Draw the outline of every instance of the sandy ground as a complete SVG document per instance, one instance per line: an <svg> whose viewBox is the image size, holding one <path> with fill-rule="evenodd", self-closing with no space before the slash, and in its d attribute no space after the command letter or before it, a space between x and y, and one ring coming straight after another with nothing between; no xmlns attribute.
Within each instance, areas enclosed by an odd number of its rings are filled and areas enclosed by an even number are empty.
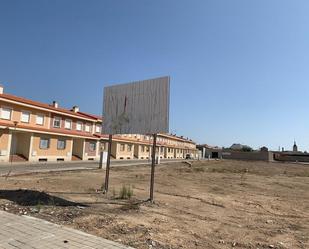
<svg viewBox="0 0 309 249"><path fill-rule="evenodd" d="M0 208L13 213L30 215L75 228L138 248L160 248L164 249L189 248L205 249L210 248L309 248L309 166L304 165L257 162L223 161L207 161L203 162L194 162L191 167L183 162L167 165L162 164L156 168L155 205L145 202L149 195L148 191L150 166L118 167L111 170L110 191L108 197L98 192L104 179L104 171L98 170L35 174L0 178ZM124 184L133 188L133 197L129 200L118 199L120 189Z"/></svg>

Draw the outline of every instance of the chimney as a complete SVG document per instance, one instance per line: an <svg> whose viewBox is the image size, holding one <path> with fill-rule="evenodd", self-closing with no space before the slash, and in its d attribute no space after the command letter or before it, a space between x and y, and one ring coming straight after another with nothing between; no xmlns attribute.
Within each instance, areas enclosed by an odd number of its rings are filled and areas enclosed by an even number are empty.
<svg viewBox="0 0 309 249"><path fill-rule="evenodd" d="M76 113L79 112L79 107L77 106L73 106L72 111Z"/></svg>
<svg viewBox="0 0 309 249"><path fill-rule="evenodd" d="M3 85L0 84L0 94L3 94L4 93L4 89Z"/></svg>
<svg viewBox="0 0 309 249"><path fill-rule="evenodd" d="M58 108L58 102L57 101L53 101L52 106L56 108Z"/></svg>

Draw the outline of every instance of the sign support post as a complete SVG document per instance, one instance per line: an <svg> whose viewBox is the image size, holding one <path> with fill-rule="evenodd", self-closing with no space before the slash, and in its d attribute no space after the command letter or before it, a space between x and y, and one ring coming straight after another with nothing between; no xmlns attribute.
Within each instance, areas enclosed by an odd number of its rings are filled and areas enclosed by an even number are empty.
<svg viewBox="0 0 309 249"><path fill-rule="evenodd" d="M169 132L169 111L170 89L170 76L157 78L116 85L104 87L103 108L104 123L102 131L103 134L109 134L109 143L106 168L106 173L104 186L104 192L107 193L109 186L109 177L111 150L112 138L112 134L148 134L153 136L152 157L149 154L149 160L151 157L151 167L150 194L149 201L154 202L154 182L156 158L157 140L157 134ZM149 146L151 147L151 142L149 142Z"/></svg>
<svg viewBox="0 0 309 249"><path fill-rule="evenodd" d="M106 173L105 177L104 192L106 193L108 192L109 182L109 178L110 162L111 153L112 143L112 134L109 134L108 149L107 161L106 166Z"/></svg>
<svg viewBox="0 0 309 249"><path fill-rule="evenodd" d="M153 202L154 200L154 177L155 171L156 157L155 159L156 153L156 146L157 138L157 134L155 134L153 135L153 139L152 156L151 173L150 190L150 202Z"/></svg>

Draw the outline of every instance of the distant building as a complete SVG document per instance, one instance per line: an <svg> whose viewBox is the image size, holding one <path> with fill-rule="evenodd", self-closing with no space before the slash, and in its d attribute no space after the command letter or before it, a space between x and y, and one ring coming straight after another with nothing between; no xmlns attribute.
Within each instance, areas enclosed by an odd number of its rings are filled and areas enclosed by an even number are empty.
<svg viewBox="0 0 309 249"><path fill-rule="evenodd" d="M230 148L230 149L235 150L242 150L243 146L244 145L240 144L234 143Z"/></svg>
<svg viewBox="0 0 309 249"><path fill-rule="evenodd" d="M42 103L9 94L4 93L4 88L0 85L0 162L8 162L27 161L31 162L42 161L60 161L99 160L101 151L106 151L108 147L108 135L101 132L103 120L101 116L94 115L82 112L75 106L71 109L64 109L55 101L51 104ZM113 139L111 149L111 156L115 159L147 159L151 158L152 144L152 136L143 134L123 134L121 135L113 135ZM195 142L175 135L165 134L158 134L157 141L157 152L161 158L171 159L184 158L188 154L197 159L197 151Z"/></svg>
<svg viewBox="0 0 309 249"><path fill-rule="evenodd" d="M222 158L222 148L217 146L212 146L205 144L200 144L202 145L197 145L196 147L201 153L201 157L204 158L216 158L214 159Z"/></svg>
<svg viewBox="0 0 309 249"><path fill-rule="evenodd" d="M260 151L268 152L270 150L265 146L264 146L260 148Z"/></svg>
<svg viewBox="0 0 309 249"><path fill-rule="evenodd" d="M237 151L253 151L253 150L250 146L241 144L234 143L229 149Z"/></svg>
<svg viewBox="0 0 309 249"><path fill-rule="evenodd" d="M293 150L293 152L298 152L298 147L296 143L296 141L294 141Z"/></svg>

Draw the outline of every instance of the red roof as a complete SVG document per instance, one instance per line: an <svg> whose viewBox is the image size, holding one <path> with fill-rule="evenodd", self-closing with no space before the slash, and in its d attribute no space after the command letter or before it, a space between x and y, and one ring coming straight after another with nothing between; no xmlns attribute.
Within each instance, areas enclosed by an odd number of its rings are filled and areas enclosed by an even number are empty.
<svg viewBox="0 0 309 249"><path fill-rule="evenodd" d="M82 112L78 112L79 114L84 115L88 117L96 119L101 121L102 120L102 116L97 115L93 114L90 114Z"/></svg>
<svg viewBox="0 0 309 249"><path fill-rule="evenodd" d="M10 94L1 94L0 97L1 98L26 104L31 105L42 108L48 109L53 111L62 112L63 114L67 114L82 118L93 119L97 120L101 120L102 118L96 115L89 114L81 112L77 112L77 113L71 110L66 109L58 107L57 108L51 105L35 101L27 99L20 97L15 96Z"/></svg>

